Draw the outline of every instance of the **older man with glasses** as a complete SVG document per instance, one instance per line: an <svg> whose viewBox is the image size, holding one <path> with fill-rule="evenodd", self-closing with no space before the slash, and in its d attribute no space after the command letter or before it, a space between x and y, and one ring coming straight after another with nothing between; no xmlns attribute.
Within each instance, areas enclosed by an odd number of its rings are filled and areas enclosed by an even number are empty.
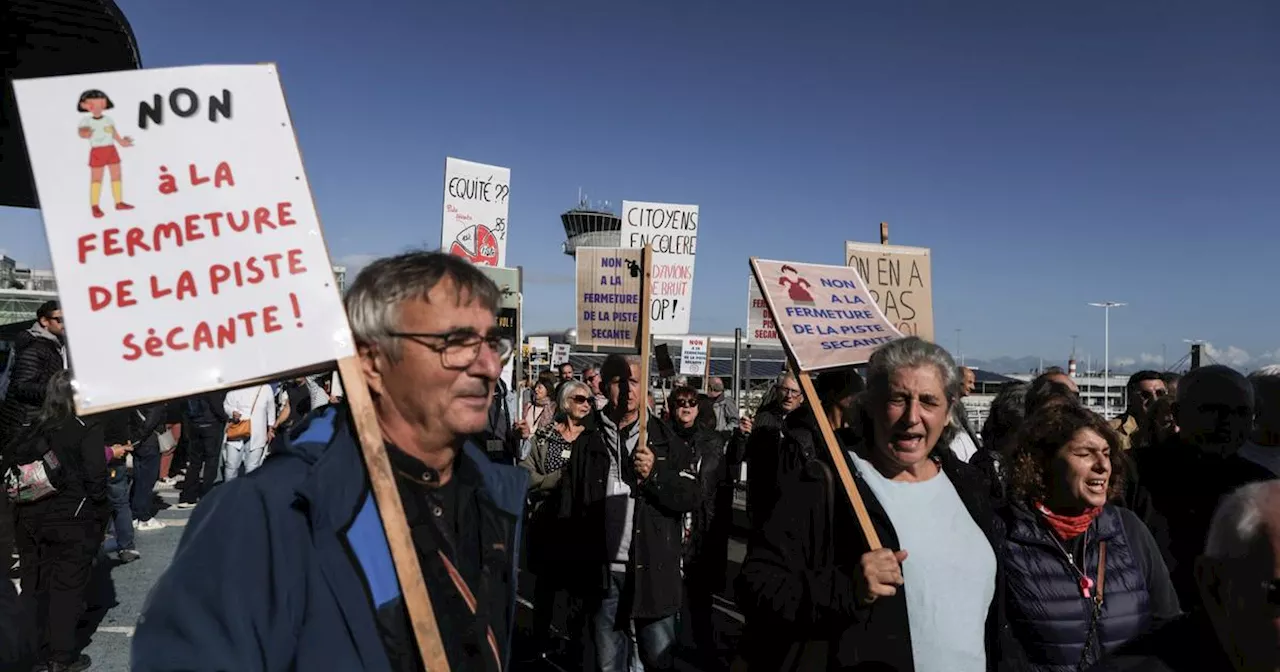
<svg viewBox="0 0 1280 672"><path fill-rule="evenodd" d="M198 506L170 568L160 580L138 624L133 651L133 670L402 670L422 668L354 428L344 403L315 411L286 446L252 474L225 484ZM469 262L439 253L414 252L375 261L357 277L345 302L364 374L387 449L447 657L453 670L505 670L514 620L517 544L528 477L522 469L493 464L470 438L484 430L495 384L513 345L496 328L497 286Z"/></svg>

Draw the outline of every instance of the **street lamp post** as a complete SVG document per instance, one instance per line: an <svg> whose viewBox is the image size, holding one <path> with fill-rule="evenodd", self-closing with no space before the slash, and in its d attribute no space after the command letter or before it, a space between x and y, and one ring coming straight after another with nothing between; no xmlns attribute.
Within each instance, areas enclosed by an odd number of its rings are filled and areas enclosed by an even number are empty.
<svg viewBox="0 0 1280 672"><path fill-rule="evenodd" d="M1096 303L1090 303L1089 306L1100 307L1104 308L1104 368L1103 401L1103 413L1105 418L1110 403L1109 396L1109 366L1110 362L1109 353L1109 315L1110 309L1127 305L1126 303L1110 301Z"/></svg>

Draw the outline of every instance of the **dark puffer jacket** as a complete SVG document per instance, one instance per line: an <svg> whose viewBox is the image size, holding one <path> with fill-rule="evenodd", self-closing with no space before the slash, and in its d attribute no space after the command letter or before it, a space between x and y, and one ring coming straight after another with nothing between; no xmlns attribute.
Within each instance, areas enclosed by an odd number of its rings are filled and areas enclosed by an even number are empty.
<svg viewBox="0 0 1280 672"><path fill-rule="evenodd" d="M1020 502L1005 511L1007 535L1005 547L1006 611L1013 638L1021 645L1028 669L1038 672L1074 672L1081 663L1092 617L1094 602L1082 596L1079 573L1071 568L1066 552L1076 559L1083 555L1083 565L1089 577L1097 582L1099 562L1099 542L1106 542L1105 573L1103 583L1103 604L1086 662L1091 664L1101 658L1103 650L1110 651L1179 614L1177 599L1160 553L1149 531L1131 511L1108 504L1082 537L1058 544L1040 517Z"/></svg>
<svg viewBox="0 0 1280 672"><path fill-rule="evenodd" d="M53 375L64 368L61 341L37 323L28 330L19 334L14 345L15 360L11 369L8 388L4 401L0 405L0 440L7 442L22 426L30 421L43 404L46 388Z"/></svg>

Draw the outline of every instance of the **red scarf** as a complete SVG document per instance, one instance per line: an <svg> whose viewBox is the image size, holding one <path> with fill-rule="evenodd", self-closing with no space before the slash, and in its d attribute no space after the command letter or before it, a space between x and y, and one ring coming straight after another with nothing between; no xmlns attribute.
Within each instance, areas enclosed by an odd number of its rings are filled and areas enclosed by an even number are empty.
<svg viewBox="0 0 1280 672"><path fill-rule="evenodd" d="M1038 501L1034 503L1036 509L1059 538L1064 541L1074 539L1085 532L1102 511L1102 507L1093 507L1085 509L1081 514L1073 516L1067 516L1054 513L1047 508L1042 501Z"/></svg>

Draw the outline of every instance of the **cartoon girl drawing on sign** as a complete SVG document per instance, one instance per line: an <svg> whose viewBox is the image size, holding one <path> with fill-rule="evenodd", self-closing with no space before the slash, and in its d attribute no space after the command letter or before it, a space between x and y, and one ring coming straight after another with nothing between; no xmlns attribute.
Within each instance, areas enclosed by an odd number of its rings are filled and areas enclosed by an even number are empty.
<svg viewBox="0 0 1280 672"><path fill-rule="evenodd" d="M109 172L113 198L116 210L129 210L135 207L123 201L120 159L116 146L129 147L133 145L133 138L120 136L112 118L104 114L105 110L113 108L113 103L103 91L92 89L81 93L77 109L88 114L81 118L78 128L79 137L89 140L90 148L89 165L91 169L91 180L90 201L92 214L96 219L105 216L99 204L104 168Z"/></svg>
<svg viewBox="0 0 1280 672"><path fill-rule="evenodd" d="M779 285L787 288L789 297L793 302L800 303L814 303L812 296L806 289L811 286L808 281L799 275L797 270L793 267L788 265L783 265L780 269L783 275L779 279Z"/></svg>

